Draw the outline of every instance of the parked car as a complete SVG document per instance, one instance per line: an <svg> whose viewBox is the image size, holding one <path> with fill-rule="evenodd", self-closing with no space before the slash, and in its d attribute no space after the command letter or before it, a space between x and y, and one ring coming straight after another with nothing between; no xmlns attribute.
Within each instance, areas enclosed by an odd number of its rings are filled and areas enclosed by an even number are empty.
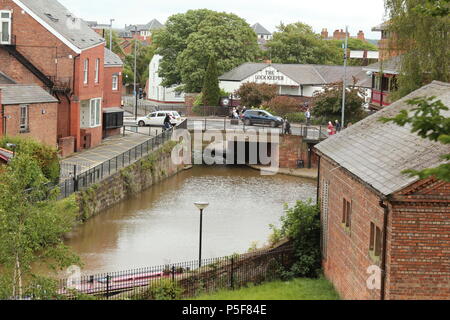
<svg viewBox="0 0 450 320"><path fill-rule="evenodd" d="M170 121L172 125L178 125L182 120L180 114L176 111L156 111L158 112L153 112L144 117L141 117L137 119L137 125L141 127L146 126L163 126L164 124L164 120L165 118L168 113L171 119Z"/></svg>
<svg viewBox="0 0 450 320"><path fill-rule="evenodd" d="M264 110L247 110L244 114L242 118L242 120L246 126L250 126L254 124L258 124L269 125L274 128L277 127L281 126L283 123L283 119L280 117L274 116L268 112Z"/></svg>

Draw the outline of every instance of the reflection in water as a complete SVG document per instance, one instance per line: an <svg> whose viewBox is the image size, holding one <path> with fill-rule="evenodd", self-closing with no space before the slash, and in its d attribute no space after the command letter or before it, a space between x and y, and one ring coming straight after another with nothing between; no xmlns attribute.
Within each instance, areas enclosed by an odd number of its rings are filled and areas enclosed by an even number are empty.
<svg viewBox="0 0 450 320"><path fill-rule="evenodd" d="M203 234L203 258L219 257L237 252L245 252L255 240L261 245L265 243L270 233L268 224L278 224L279 218L283 213L283 203L292 205L297 200L314 199L316 190L314 181L285 176L260 176L259 172L245 167L216 167L196 166L191 170L182 172L142 193L119 204L86 222L69 235L66 243L80 255L84 263L83 273L93 273L123 270L156 265L194 260L198 258L199 214L193 203L197 201L208 201L211 205L204 211Z"/></svg>

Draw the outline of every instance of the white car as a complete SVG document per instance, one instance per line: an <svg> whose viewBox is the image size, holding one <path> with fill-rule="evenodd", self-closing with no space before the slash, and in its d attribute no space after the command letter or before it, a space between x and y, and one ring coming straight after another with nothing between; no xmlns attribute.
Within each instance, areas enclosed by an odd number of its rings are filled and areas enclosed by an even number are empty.
<svg viewBox="0 0 450 320"><path fill-rule="evenodd" d="M159 111L148 114L147 116L138 118L137 121L137 125L141 127L146 126L163 126L164 124L164 120L165 118L168 113L171 119L170 121L172 125L178 125L182 120L180 114L176 111Z"/></svg>

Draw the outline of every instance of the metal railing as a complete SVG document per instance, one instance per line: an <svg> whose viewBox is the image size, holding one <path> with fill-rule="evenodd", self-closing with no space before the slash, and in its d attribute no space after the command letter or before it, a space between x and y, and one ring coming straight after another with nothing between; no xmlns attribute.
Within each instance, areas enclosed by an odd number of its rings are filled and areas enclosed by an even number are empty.
<svg viewBox="0 0 450 320"><path fill-rule="evenodd" d="M293 246L288 247L211 259L203 259L199 268L199 260L180 263L176 263L117 272L104 273L60 280L59 294L68 299L76 299L80 294L94 296L99 300L114 299L118 300L125 299L133 299L140 300L144 299L155 300L159 298L154 292L160 288L170 286L177 289L179 295L165 298L177 299L192 297L205 293L210 293L223 289L236 289L251 283L256 284L277 279L280 275L280 270L289 269L295 261Z"/></svg>
<svg viewBox="0 0 450 320"><path fill-rule="evenodd" d="M174 129L163 131L163 132L128 150L117 156L102 163L83 172L79 173L77 165L73 165L73 171L71 172L64 167L64 177L69 177L58 184L61 191L60 198L65 198L76 192L83 190L94 184L99 182L108 177L116 173L121 169L132 164L156 149L163 144L171 139L173 131Z"/></svg>

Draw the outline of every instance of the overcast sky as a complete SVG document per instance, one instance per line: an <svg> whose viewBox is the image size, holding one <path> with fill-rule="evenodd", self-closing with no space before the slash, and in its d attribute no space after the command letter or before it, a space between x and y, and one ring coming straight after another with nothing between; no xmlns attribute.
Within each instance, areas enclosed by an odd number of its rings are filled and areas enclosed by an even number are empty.
<svg viewBox="0 0 450 320"><path fill-rule="evenodd" d="M144 24L155 18L164 23L169 16L176 13L183 13L190 9L206 8L218 11L232 12L247 20L250 25L259 22L269 30L273 32L280 22L289 23L300 21L311 25L317 33L326 27L331 34L336 29L344 29L347 24L351 35L356 35L359 29L365 32L366 38L379 39L380 34L370 29L382 22L384 17L384 0L220 0L162 0L157 1L147 0L59 0L71 11L81 18L107 24L110 18L115 19L114 28L123 28L125 24Z"/></svg>

